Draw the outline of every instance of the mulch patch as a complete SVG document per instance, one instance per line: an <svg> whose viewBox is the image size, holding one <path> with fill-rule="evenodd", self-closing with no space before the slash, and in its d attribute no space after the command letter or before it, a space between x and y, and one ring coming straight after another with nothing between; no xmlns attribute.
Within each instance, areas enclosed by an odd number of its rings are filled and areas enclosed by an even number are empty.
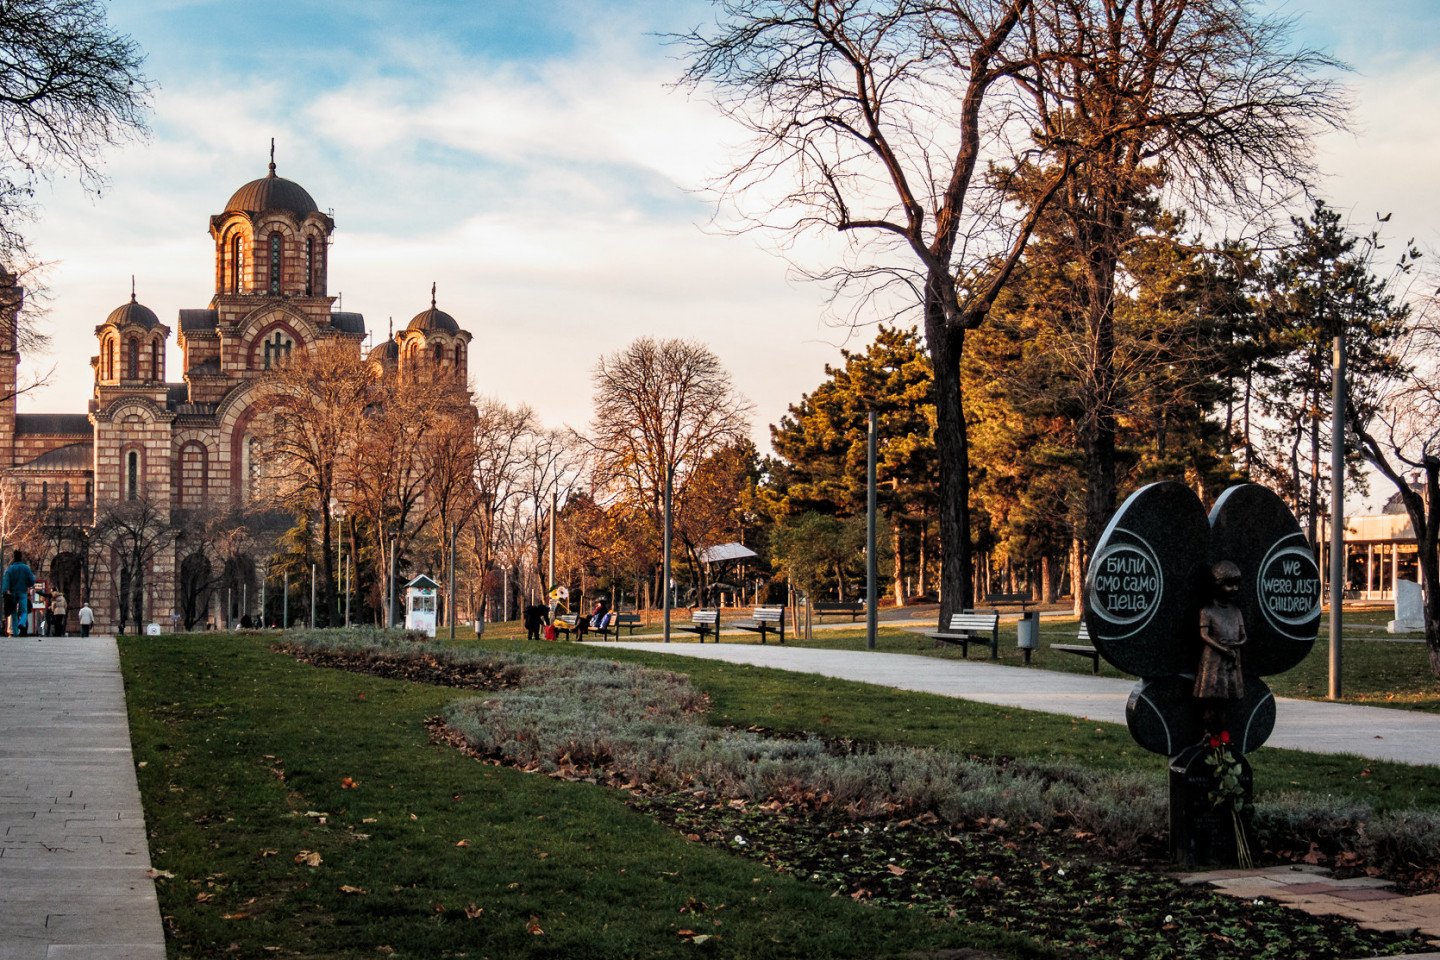
<svg viewBox="0 0 1440 960"><path fill-rule="evenodd" d="M1156 837L1142 843L1142 853L1123 862L1087 835L995 820L948 825L932 814L864 820L806 810L802 804L758 803L691 792L663 791L634 779L609 763L574 764L563 761L548 772L534 763L525 770L629 791L627 803L699 843L724 848L842 896L889 908L922 910L962 922L979 922L1027 935L1067 956L1080 951L1107 957L1212 960L1303 957L1330 960L1426 951L1427 942L1400 934L1364 930L1338 918L1313 916L1266 899L1240 900L1200 887L1183 885L1165 875L1165 848ZM283 646L275 648L314 665L455 688L493 691L518 687L522 671L493 661L453 665L426 655L407 657L308 651ZM488 764L503 765L503 757L480 753L436 716L425 720L433 742L448 745ZM837 740L837 752L863 750L866 746Z"/></svg>
<svg viewBox="0 0 1440 960"><path fill-rule="evenodd" d="M517 689L524 674L524 670L510 662L483 660L461 663L444 662L429 654L409 656L385 656L347 651L321 651L301 648L287 644L279 644L271 648L310 665L363 673L379 677L454 688L488 691Z"/></svg>

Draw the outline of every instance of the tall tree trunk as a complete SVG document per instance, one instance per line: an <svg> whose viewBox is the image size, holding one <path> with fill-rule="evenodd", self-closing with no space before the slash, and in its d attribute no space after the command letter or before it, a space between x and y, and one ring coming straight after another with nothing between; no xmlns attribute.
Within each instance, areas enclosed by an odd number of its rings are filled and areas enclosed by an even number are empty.
<svg viewBox="0 0 1440 960"><path fill-rule="evenodd" d="M901 520L899 516L894 516L892 520L893 581L893 589L896 607L905 607L904 570L903 562Z"/></svg>
<svg viewBox="0 0 1440 960"><path fill-rule="evenodd" d="M1047 553L1041 556L1041 580L1040 603L1049 604L1053 602L1053 589L1051 563L1051 556Z"/></svg>
<svg viewBox="0 0 1440 960"><path fill-rule="evenodd" d="M1253 383L1253 373L1247 368L1245 376L1245 386L1243 411L1244 431L1243 441L1245 458L1244 473L1248 480L1251 476L1253 465L1253 448L1251 436L1251 419L1250 414Z"/></svg>
<svg viewBox="0 0 1440 960"><path fill-rule="evenodd" d="M927 290L926 317L926 337L932 356L936 413L935 441L938 461L943 466L939 473L939 503L938 520L941 555L940 583L941 599L937 628L944 629L952 614L960 612L973 594L973 583L969 496L970 491L968 437L961 383L960 370L964 344L964 330L948 328L934 294Z"/></svg>
<svg viewBox="0 0 1440 960"><path fill-rule="evenodd" d="M1081 537L1072 537L1069 558L1069 564L1073 611L1077 617L1082 616L1084 611L1083 557L1084 545Z"/></svg>
<svg viewBox="0 0 1440 960"><path fill-rule="evenodd" d="M928 591L928 544L929 520L928 516L922 515L919 525L919 541L917 567L917 578L916 591L918 595L926 595Z"/></svg>

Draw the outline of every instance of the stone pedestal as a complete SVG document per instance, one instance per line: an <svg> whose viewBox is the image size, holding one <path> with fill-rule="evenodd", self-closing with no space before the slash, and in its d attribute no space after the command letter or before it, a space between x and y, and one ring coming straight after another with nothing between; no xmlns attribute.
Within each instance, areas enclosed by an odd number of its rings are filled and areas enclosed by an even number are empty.
<svg viewBox="0 0 1440 960"><path fill-rule="evenodd" d="M1207 746L1192 746L1170 758L1170 817L1171 859L1175 864L1185 866L1233 866L1238 864L1235 825L1228 806L1215 807L1211 796L1218 784L1213 767L1206 762L1211 752ZM1250 812L1253 793L1253 773L1247 758L1238 754L1246 808L1240 819L1248 841L1254 846Z"/></svg>
<svg viewBox="0 0 1440 960"><path fill-rule="evenodd" d="M1423 590L1418 583L1398 578L1395 582L1394 600L1395 619L1386 624L1388 633L1416 632L1424 631Z"/></svg>

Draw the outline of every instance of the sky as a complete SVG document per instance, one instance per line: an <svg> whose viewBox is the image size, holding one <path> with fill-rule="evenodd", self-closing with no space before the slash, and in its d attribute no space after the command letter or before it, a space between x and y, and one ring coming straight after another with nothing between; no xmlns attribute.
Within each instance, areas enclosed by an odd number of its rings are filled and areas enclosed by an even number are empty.
<svg viewBox="0 0 1440 960"><path fill-rule="evenodd" d="M207 224L239 186L264 175L273 136L278 174L302 184L337 224L330 256L330 290L343 310L363 312L375 343L425 309L434 281L438 304L473 334L470 375L477 393L533 407L546 425L584 428L589 418L592 367L641 335L697 339L711 346L755 408L754 438L766 450L769 425L822 380L843 346L861 350L874 329L837 326L820 287L792 279L771 238L716 229L713 202L700 188L721 166L740 133L703 98L672 86L682 67L664 35L696 27L714 16L707 0L350 0L344 4L319 0L111 0L110 22L146 50L145 73L156 83L149 137L106 154L108 185L98 199L63 177L41 192L41 218L29 231L32 253L48 263L50 355L24 358L22 372L55 370L46 386L21 398L25 412L83 412L93 388L94 330L132 291L176 332L179 309L206 307L213 292L213 246ZM1440 5L1429 0L1276 0L1267 8L1294 19L1297 39L1344 59L1355 107L1349 132L1326 135L1320 144L1323 196L1368 231L1377 213L1390 213L1389 237L1440 248L1440 198L1433 172L1440 144ZM173 331L167 364L171 380L179 379L180 354Z"/></svg>

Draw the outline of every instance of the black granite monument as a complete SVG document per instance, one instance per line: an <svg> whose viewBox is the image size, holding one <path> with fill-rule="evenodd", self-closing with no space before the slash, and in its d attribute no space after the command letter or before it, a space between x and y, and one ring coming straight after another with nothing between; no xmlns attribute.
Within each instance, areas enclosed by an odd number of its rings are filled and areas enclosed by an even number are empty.
<svg viewBox="0 0 1440 960"><path fill-rule="evenodd" d="M1183 483L1165 482L1145 486L1125 501L1098 542L1086 581L1086 625L1099 654L1120 670L1140 677L1125 711L1132 736L1142 747L1171 758L1171 857L1185 863L1234 862L1241 820L1235 813L1249 804L1251 776L1245 755L1265 743L1274 727L1276 702L1261 677L1286 671L1304 659L1313 644L1321 617L1320 572L1295 518L1278 496L1254 483L1232 487L1221 496L1207 517L1200 499ZM1221 757L1229 757L1230 778L1223 789L1216 768Z"/></svg>

